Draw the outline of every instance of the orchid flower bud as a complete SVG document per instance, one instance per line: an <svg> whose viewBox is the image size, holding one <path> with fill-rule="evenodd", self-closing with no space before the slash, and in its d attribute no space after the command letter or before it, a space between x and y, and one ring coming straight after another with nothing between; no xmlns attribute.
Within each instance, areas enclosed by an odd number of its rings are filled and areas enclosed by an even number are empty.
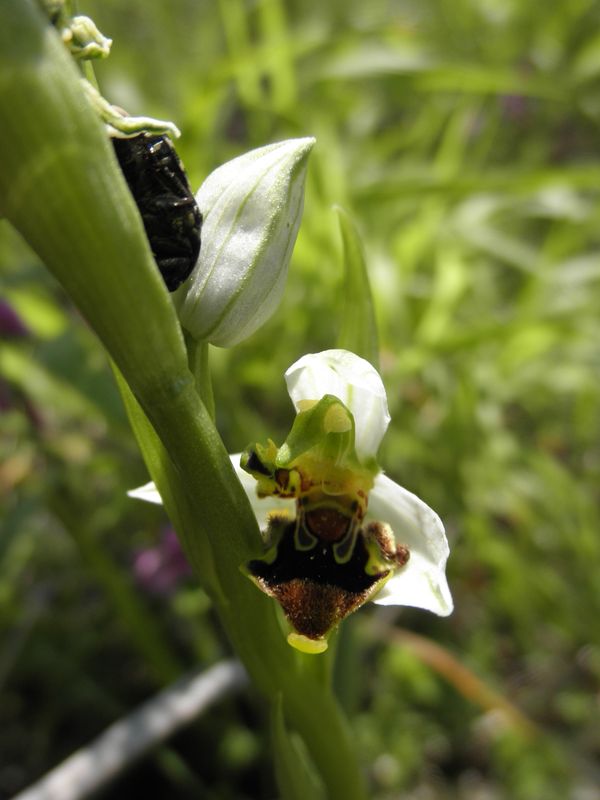
<svg viewBox="0 0 600 800"><path fill-rule="evenodd" d="M204 339L217 346L233 346L246 338L261 326L274 312L282 296L290 260L302 214L307 159L315 141L312 137L284 141L251 151L223 165L210 174L195 197L203 217L202 249L195 269L175 297L182 325L195 339Z"/></svg>

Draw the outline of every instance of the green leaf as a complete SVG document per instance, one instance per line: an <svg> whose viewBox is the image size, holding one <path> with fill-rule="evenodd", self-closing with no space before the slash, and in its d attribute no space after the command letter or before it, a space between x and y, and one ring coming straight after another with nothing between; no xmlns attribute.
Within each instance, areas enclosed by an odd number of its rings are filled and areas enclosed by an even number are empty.
<svg viewBox="0 0 600 800"><path fill-rule="evenodd" d="M166 450L117 367L113 363L113 369L129 420L150 475L161 495L167 513L176 530L181 534L188 519L193 519L194 510L184 490L183 484ZM200 576L205 590L214 597L219 594L220 586L215 570L213 554L206 537L201 536L181 537L182 545L190 561Z"/></svg>
<svg viewBox="0 0 600 800"><path fill-rule="evenodd" d="M359 233L353 221L346 211L337 205L334 209L337 215L342 239L342 249L344 268L343 301L342 319L336 346L353 352L369 361L375 368L379 369L379 349L377 323L364 252Z"/></svg>

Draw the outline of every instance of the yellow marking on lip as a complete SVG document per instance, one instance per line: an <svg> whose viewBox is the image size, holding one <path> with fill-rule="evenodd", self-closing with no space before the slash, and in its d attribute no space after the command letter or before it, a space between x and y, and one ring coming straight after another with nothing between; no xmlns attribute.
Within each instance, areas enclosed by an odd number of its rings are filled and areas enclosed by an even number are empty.
<svg viewBox="0 0 600 800"><path fill-rule="evenodd" d="M328 642L324 639L312 639L301 634L293 632L287 636L288 644L300 651L309 654L318 654L326 651L328 647Z"/></svg>

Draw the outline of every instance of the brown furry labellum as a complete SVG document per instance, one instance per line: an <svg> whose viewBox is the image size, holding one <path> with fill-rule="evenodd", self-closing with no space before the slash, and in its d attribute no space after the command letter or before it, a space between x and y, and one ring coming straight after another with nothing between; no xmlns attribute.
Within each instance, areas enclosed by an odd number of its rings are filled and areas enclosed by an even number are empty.
<svg viewBox="0 0 600 800"><path fill-rule="evenodd" d="M395 569L402 566L408 561L409 551L403 546L396 547L391 529L383 523L371 522L363 529L353 517L347 516L336 509L324 505L306 512L300 512L297 518L290 521L289 517L273 515L270 520L267 535L270 541L270 548L263 558L255 559L247 563L246 571L262 591L277 600L295 632L309 640L323 640L344 618L364 604L376 592Z"/></svg>

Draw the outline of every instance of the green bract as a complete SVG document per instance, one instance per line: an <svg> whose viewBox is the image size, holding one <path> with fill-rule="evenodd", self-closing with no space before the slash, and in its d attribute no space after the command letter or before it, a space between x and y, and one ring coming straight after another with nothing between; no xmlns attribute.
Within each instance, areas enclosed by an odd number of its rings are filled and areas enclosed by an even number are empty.
<svg viewBox="0 0 600 800"><path fill-rule="evenodd" d="M232 346L245 339L264 323L277 307L284 288L288 266L302 215L307 158L314 144L313 137L283 141L249 152L217 168L205 181L195 197L203 217L202 246L197 266L190 277L175 296L182 325L195 339L208 341L218 346Z"/></svg>

